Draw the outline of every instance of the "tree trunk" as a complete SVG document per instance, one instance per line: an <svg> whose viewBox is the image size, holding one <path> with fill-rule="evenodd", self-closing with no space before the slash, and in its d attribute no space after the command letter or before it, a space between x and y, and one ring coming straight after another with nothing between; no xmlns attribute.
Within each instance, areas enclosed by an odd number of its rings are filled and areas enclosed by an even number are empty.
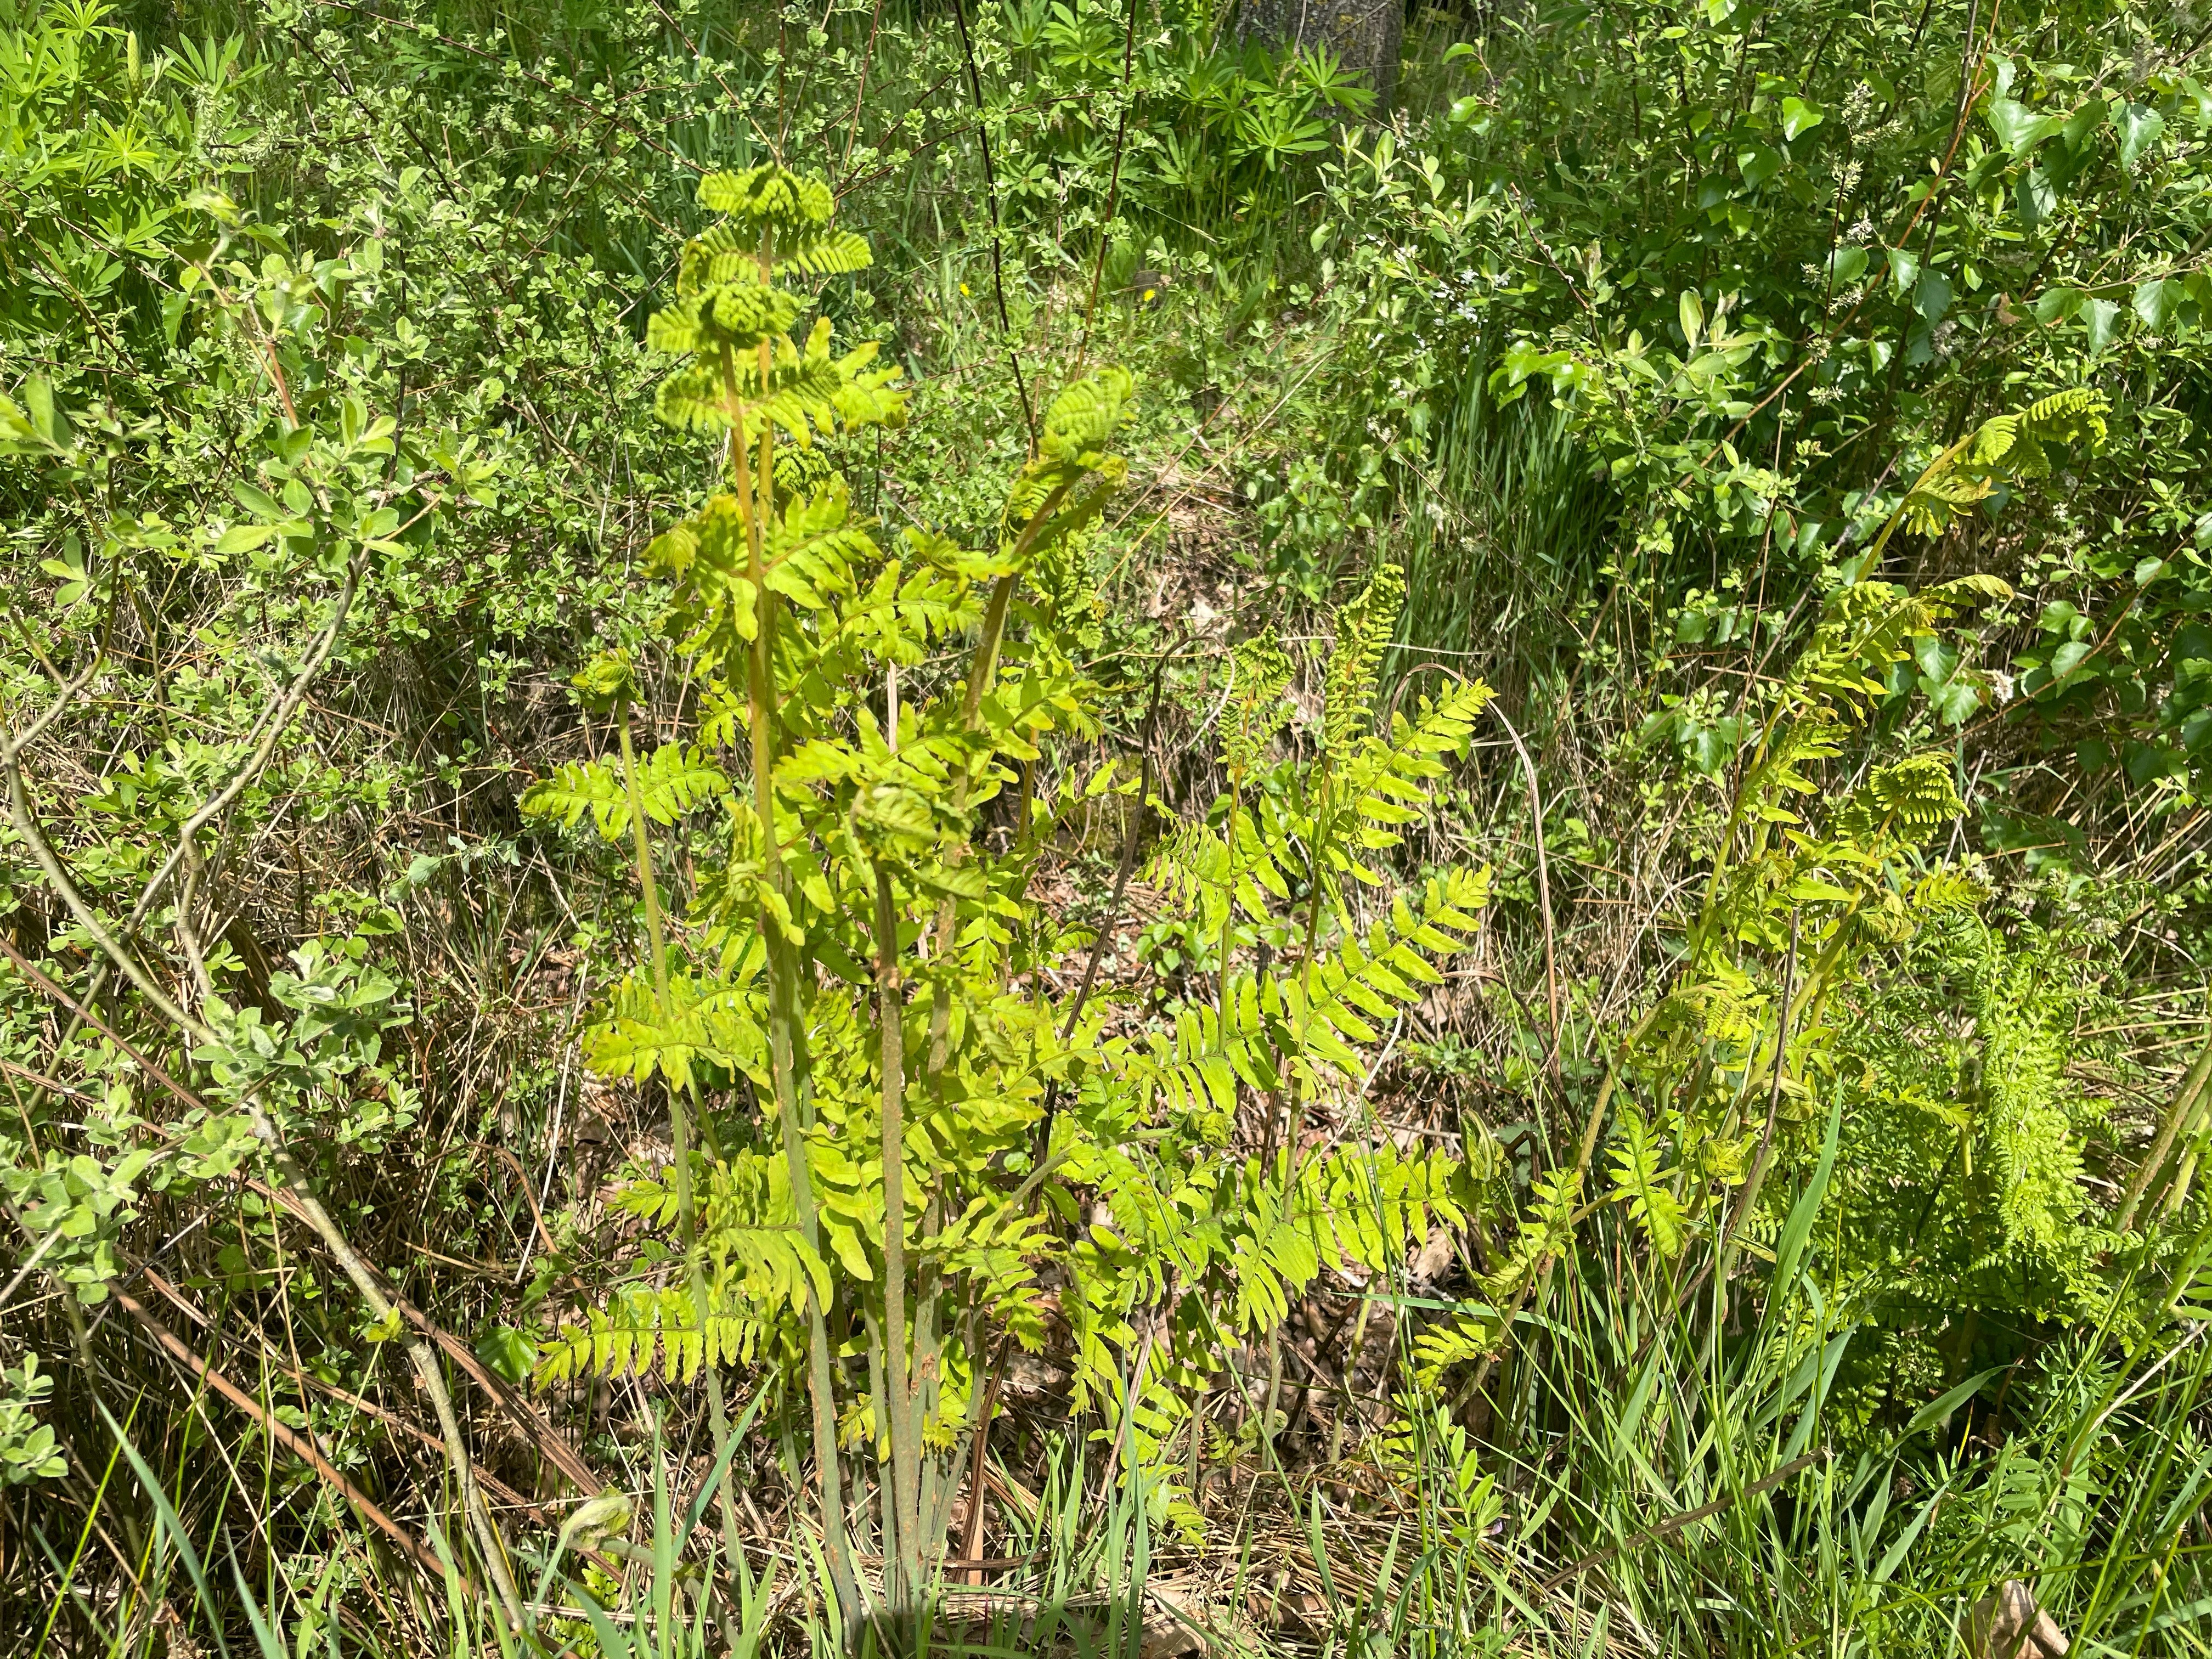
<svg viewBox="0 0 2212 1659"><path fill-rule="evenodd" d="M1405 16L1403 0L1245 0L1240 9L1237 29L1239 40L1255 40L1277 52L1326 46L1376 94L1370 117L1386 118L1395 97Z"/></svg>

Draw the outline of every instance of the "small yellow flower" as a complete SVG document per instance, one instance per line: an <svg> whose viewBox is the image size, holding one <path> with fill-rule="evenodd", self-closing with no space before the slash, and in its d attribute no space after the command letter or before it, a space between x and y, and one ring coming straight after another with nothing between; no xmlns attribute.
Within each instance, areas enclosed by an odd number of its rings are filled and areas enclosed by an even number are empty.
<svg viewBox="0 0 2212 1659"><path fill-rule="evenodd" d="M970 289L968 284L963 282L959 284L959 291L963 296L970 295Z"/></svg>

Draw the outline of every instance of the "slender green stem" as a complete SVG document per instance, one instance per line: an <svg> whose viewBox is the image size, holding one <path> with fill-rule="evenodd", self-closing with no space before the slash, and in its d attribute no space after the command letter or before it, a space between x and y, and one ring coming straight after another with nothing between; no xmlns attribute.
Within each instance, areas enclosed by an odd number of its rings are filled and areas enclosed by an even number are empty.
<svg viewBox="0 0 2212 1659"><path fill-rule="evenodd" d="M1310 868L1310 889L1300 967L1299 1050L1306 1053L1312 1016L1311 975L1317 947L1319 912L1325 890L1329 826L1333 821L1334 759L1324 757ZM1298 1144L1303 1127L1304 1094L1293 1087L1282 1158L1281 1202L1287 1212L1299 1171ZM1281 1375L1280 1326L1270 1327L1267 1338L1267 1384L1265 1406L1268 1455L1272 1458L1273 1419L1279 1395ZM1270 1111L1268 1133L1272 1136L1274 1113ZM1271 1166L1274 1161L1272 1156L1263 1162Z"/></svg>
<svg viewBox="0 0 2212 1659"><path fill-rule="evenodd" d="M905 1245L902 1000L899 973L897 916L891 875L881 864L876 866L875 923L882 1079L881 1144L884 1204L884 1325L892 1485L897 1548L886 1550L886 1595L895 1612L921 1591L920 1455L908 1361Z"/></svg>
<svg viewBox="0 0 2212 1659"><path fill-rule="evenodd" d="M2114 1223L2115 1231L2125 1231L2154 1180L2162 1173L2176 1139L2193 1117L2195 1107L2212 1078L2212 1042L2209 1043L2185 1076L2163 1119L2153 1146L2144 1154L2129 1186Z"/></svg>
<svg viewBox="0 0 2212 1659"><path fill-rule="evenodd" d="M686 1097L696 1085L689 1077L679 1089L672 1079L666 1091L670 1112L674 1189L692 1306L706 1346L704 1370L708 1393L709 1428L718 1466L724 1470L716 1492L726 1546L732 1561L741 1559L741 1538L731 1485L731 1461L726 1457L730 1434L726 1406L711 1337L710 1294L702 1254L692 1161L692 1121ZM656 1002L664 1020L673 1017L664 917L659 904L647 819L638 775L627 697L618 704L616 721L623 780L630 811L635 863L644 910Z"/></svg>
<svg viewBox="0 0 2212 1659"><path fill-rule="evenodd" d="M1225 1041L1228 1018L1231 945L1236 901L1237 854L1241 804L1241 778L1231 775L1226 836L1228 887L1225 896L1224 910L1218 941L1219 958L1218 975L1217 1005L1223 1022Z"/></svg>
<svg viewBox="0 0 2212 1659"><path fill-rule="evenodd" d="M729 452L736 474L736 495L747 538L748 574L756 591L756 629L748 654L749 724L755 801L765 882L788 905L788 882L778 843L774 794L774 638L779 611L766 582L763 512L768 508L765 484L757 498L741 418L734 429ZM821 1239L800 1117L798 1045L799 961L768 897L758 904L758 924L768 961L769 1069L793 1207L802 1240L818 1256ZM808 1297L808 1367L813 1443L820 1486L824 1547L841 1619L848 1632L857 1631L861 1611L858 1582L848 1540L836 1426L834 1376L823 1297ZM725 356L726 385L733 405L738 397L734 364ZM763 430L762 461L773 461L767 433Z"/></svg>

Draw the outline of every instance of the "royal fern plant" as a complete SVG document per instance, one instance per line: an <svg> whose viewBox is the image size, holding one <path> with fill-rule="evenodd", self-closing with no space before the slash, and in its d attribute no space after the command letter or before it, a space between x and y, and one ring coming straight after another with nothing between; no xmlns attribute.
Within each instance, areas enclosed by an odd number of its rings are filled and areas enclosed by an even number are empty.
<svg viewBox="0 0 2212 1659"><path fill-rule="evenodd" d="M1455 1365L1487 1370L1523 1304L1545 1297L1553 1267L1596 1218L1625 1218L1628 1261L1645 1296L1698 1279L1700 1261L1722 1283L1746 1254L1771 1261L1786 1209L1766 1180L1778 1165L1833 1164L1843 1103L1862 1087L1864 990L1881 962L1919 935L1973 921L1988 896L1972 864L1947 858L1937 840L1964 810L1951 751L1886 752L1876 723L1912 695L1912 677L1899 672L1919 647L1947 641L1971 607L2011 595L1996 577L1970 574L1916 591L1867 575L1898 532L1936 537L1996 489L2049 469L2053 448L2102 436L2104 404L2093 392L2074 389L1986 422L1928 463L1833 591L1797 661L1765 696L1709 851L1702 900L1680 918L1680 965L1638 1020L1616 1039L1577 1146L1562 1147L1553 1170L1534 1180L1520 1227L1485 1281L1486 1298L1417 1338L1416 1376L1433 1384ZM1962 668L1947 690L1981 703L1994 700L1988 678ZM1833 772L1853 765L1857 781L1837 790ZM2024 1191L2003 1201L2028 1207Z"/></svg>
<svg viewBox="0 0 2212 1659"><path fill-rule="evenodd" d="M833 228L827 187L771 165L705 179L699 201L720 218L686 247L674 304L652 322L652 340L682 359L659 394L662 416L718 444L722 486L652 544L652 570L671 585L665 638L688 675L690 730L641 750L632 731L638 674L619 654L588 665L577 690L611 717L613 754L560 767L529 790L525 810L625 848L641 889L645 949L618 972L585 1038L585 1060L601 1077L665 1094L674 1133L667 1167L635 1171L619 1201L658 1243L546 1337L544 1378L660 1370L703 1389L719 1448L726 1448L726 1372L758 1374L811 1454L791 1476L819 1493L824 1565L848 1626L911 1610L936 1576L990 1377L1014 1348L1041 1346L1055 1304L1076 1340L1079 1396L1162 1509L1176 1508L1174 1438L1231 1334L1272 1332L1323 1267L1382 1273L1464 1204L1462 1166L1441 1155L1305 1152L1295 1126L1314 1106L1357 1103L1386 1027L1472 937L1486 893L1480 872L1453 868L1401 888L1375 866L1478 716L1487 691L1472 685L1376 722L1376 672L1403 586L1386 572L1351 609L1328 679L1326 741L1301 763L1277 759L1285 659L1258 646L1224 759L1236 791L1265 766L1291 765L1294 785L1168 842L1156 863L1163 888L1221 925L1231 908L1289 924L1297 948L1223 973L1212 998L1166 1009L1109 989L1085 1002L1052 975L1092 942L1038 901L1033 879L1067 812L1134 784L1091 756L1098 694L1078 660L1092 609L1083 546L1127 470L1110 446L1134 388L1115 368L1078 378L1052 399L988 547L910 528L890 538L860 513L829 454L849 433L902 420L902 389L866 347L840 352L802 284L866 264L866 242ZM1272 1113L1284 1127L1272 1159L1222 1158L1239 1111ZM681 846L693 852L688 901L665 877ZM926 665L951 651L966 672L931 680ZM864 1553L883 1560L881 1589L860 1574Z"/></svg>

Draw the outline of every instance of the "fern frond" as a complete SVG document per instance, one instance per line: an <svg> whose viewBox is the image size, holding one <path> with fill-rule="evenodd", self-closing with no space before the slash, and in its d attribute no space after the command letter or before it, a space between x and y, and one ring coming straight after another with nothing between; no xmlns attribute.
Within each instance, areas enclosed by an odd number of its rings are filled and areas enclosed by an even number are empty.
<svg viewBox="0 0 2212 1659"><path fill-rule="evenodd" d="M1134 378L1127 369L1108 366L1069 384L1054 398L1048 410L1040 441L1040 451L1049 459L1094 467L1107 442L1123 422L1134 391Z"/></svg>
<svg viewBox="0 0 2212 1659"><path fill-rule="evenodd" d="M649 982L633 971L613 988L606 1018L587 1030L583 1044L586 1064L595 1074L611 1079L643 1081L658 1073L676 1088L689 1087L696 1062L741 1072L758 1082L766 1081L766 1052L756 988L747 981L702 981L681 973L669 975L669 1006L663 1006Z"/></svg>
<svg viewBox="0 0 2212 1659"><path fill-rule="evenodd" d="M588 811L604 840L613 842L627 832L630 817L628 793L613 769L595 761L562 764L551 776L532 786L522 797L520 808L527 816L558 818L565 827L573 829Z"/></svg>
<svg viewBox="0 0 2212 1659"><path fill-rule="evenodd" d="M1661 1169L1661 1152L1646 1121L1632 1104L1623 1104L1617 1122L1618 1142L1612 1152L1615 1185L1613 1199L1625 1205L1662 1258L1671 1258L1680 1252L1686 1237L1682 1206L1668 1185L1680 1171Z"/></svg>
<svg viewBox="0 0 2212 1659"><path fill-rule="evenodd" d="M1119 367L1097 370L1065 387L1048 407L1036 455L1022 468L1010 489L1001 520L1001 541L1009 546L1027 533L1032 558L1044 551L1043 542L1062 543L1088 527L1127 477L1127 461L1104 447L1126 415L1134 388L1133 377ZM1030 528L1037 513L1057 500L1050 526Z"/></svg>
<svg viewBox="0 0 2212 1659"><path fill-rule="evenodd" d="M1330 823L1319 829L1317 835L1337 855L1331 863L1366 880L1345 844L1371 852L1396 845L1401 839L1395 826L1418 819L1429 804L1435 779L1446 774L1440 757L1463 754L1476 722L1495 694L1482 682L1456 684L1433 702L1424 698L1414 717L1395 714L1389 735L1370 735L1360 741L1345 768L1341 805Z"/></svg>
<svg viewBox="0 0 2212 1659"><path fill-rule="evenodd" d="M1461 866L1431 879L1424 890L1419 912L1400 901L1389 921L1377 921L1364 937L1348 936L1336 951L1316 963L1311 972L1286 982L1284 994L1310 1057L1350 1077L1364 1071L1350 1043L1370 1044L1380 1035L1361 1015L1387 1021L1442 977L1425 957L1470 948L1468 937L1480 927L1475 913L1487 905L1489 872Z"/></svg>
<svg viewBox="0 0 2212 1659"><path fill-rule="evenodd" d="M1967 872L1948 866L1930 872L1915 884L1911 893L1911 907L1917 915L1930 917L1977 911L1989 896L1989 890Z"/></svg>
<svg viewBox="0 0 2212 1659"><path fill-rule="evenodd" d="M808 611L823 610L829 596L851 592L854 586L854 568L880 557L879 549L866 529L852 522L847 487L838 477L805 500L792 503L771 522L764 550L766 585Z"/></svg>
<svg viewBox="0 0 2212 1659"><path fill-rule="evenodd" d="M663 421L684 429L719 430L737 428L747 444L766 427L778 428L801 447L811 443L813 432L903 423L905 405L898 368L870 368L877 347L870 342L840 357L831 355L830 319L817 318L803 346L785 337L776 339L765 380L753 353L700 355L665 378L656 392L656 410Z"/></svg>
<svg viewBox="0 0 2212 1659"><path fill-rule="evenodd" d="M1965 806L1956 787L1952 757L1939 751L1913 757L1875 771L1838 813L1834 829L1845 840L1870 844L1889 838L1916 845L1957 817Z"/></svg>
<svg viewBox="0 0 2212 1659"><path fill-rule="evenodd" d="M2073 387L2047 396L2032 405L2020 418L2014 470L2020 477L2039 476L2049 472L2048 446L2087 441L2093 445L2103 442L2108 430L2105 417L2111 407L2104 395L2088 387Z"/></svg>
<svg viewBox="0 0 2212 1659"><path fill-rule="evenodd" d="M1496 1348L1501 1331L1498 1311L1487 1306L1457 1310L1447 1322L1424 1327L1414 1338L1413 1368L1417 1387L1426 1394L1440 1390L1445 1372L1456 1366L1477 1362Z"/></svg>
<svg viewBox="0 0 2212 1659"><path fill-rule="evenodd" d="M617 772L602 763L564 763L552 776L532 786L524 795L520 808L527 815L557 818L572 829L588 811L603 838L611 842L624 836L630 826L630 796ZM637 781L640 800L648 818L665 826L728 790L728 779L698 750L678 743L663 746L639 766Z"/></svg>
<svg viewBox="0 0 2212 1659"><path fill-rule="evenodd" d="M1965 508L1992 495L2003 483L2047 475L2051 471L2050 446L2086 441L2094 445L2106 438L2108 404L2100 393L2079 386L2049 395L2027 408L1986 420L1968 439L1946 450L1933 461L1907 492L1897 515L1907 529L1932 538L1948 529Z"/></svg>
<svg viewBox="0 0 2212 1659"><path fill-rule="evenodd" d="M1480 679L1455 682L1434 700L1421 698L1416 714L1410 718L1400 712L1394 720L1389 742L1392 749L1431 757L1463 754L1480 715L1495 698L1496 692Z"/></svg>
<svg viewBox="0 0 2212 1659"><path fill-rule="evenodd" d="M775 269L777 274L819 277L857 272L869 267L873 260L867 241L855 232L823 231L777 243L775 251Z"/></svg>
<svg viewBox="0 0 2212 1659"><path fill-rule="evenodd" d="M800 297L763 283L742 254L711 252L695 243L685 254L686 275L693 281L694 291L654 313L647 325L647 343L651 349L679 355L722 352L749 353L763 343L785 339L805 307Z"/></svg>
<svg viewBox="0 0 2212 1659"><path fill-rule="evenodd" d="M764 249L772 258L775 274L821 276L848 273L866 268L872 261L867 242L857 234L830 229L836 199L826 183L818 178L799 175L771 162L742 171L710 173L702 179L696 194L702 207L726 215L732 223L718 228L734 246L744 246L757 263Z"/></svg>
<svg viewBox="0 0 2212 1659"><path fill-rule="evenodd" d="M1200 1131L1210 1139L1224 1139L1236 1109L1239 1080L1264 1091L1279 1086L1273 1039L1281 1036L1281 1000L1272 980L1255 983L1249 975L1232 974L1227 1013L1204 1005L1185 1006L1176 1014L1170 1033L1152 1032L1144 1048L1130 1050L1127 1060L1134 1077L1163 1093L1175 1113L1199 1116Z"/></svg>
<svg viewBox="0 0 2212 1659"><path fill-rule="evenodd" d="M1230 671L1234 678L1231 707L1223 723L1223 763L1232 780L1240 784L1248 777L1290 720L1291 707L1286 696L1294 672L1290 660L1270 630L1239 644L1232 653Z"/></svg>
<svg viewBox="0 0 2212 1659"><path fill-rule="evenodd" d="M1533 1182L1530 1191L1532 1205L1523 1218L1508 1256L1484 1283L1485 1293L1502 1306L1532 1283L1546 1262L1572 1247L1574 1217L1581 1190L1581 1172L1569 1168Z"/></svg>
<svg viewBox="0 0 2212 1659"><path fill-rule="evenodd" d="M1402 1268L1410 1251L1426 1241L1433 1226L1458 1227L1468 1218L1455 1188L1462 1176L1462 1165L1437 1150L1402 1155L1387 1142L1376 1146L1345 1146L1301 1165L1299 1203L1323 1256L1340 1271L1352 1265L1373 1276Z"/></svg>
<svg viewBox="0 0 2212 1659"><path fill-rule="evenodd" d="M1648 1035L1662 1042L1683 1035L1730 1042L1744 1041L1757 1028L1762 1005L1761 994L1748 975L1728 963L1717 963L1709 969L1708 976L1678 987L1666 996L1651 1018Z"/></svg>
<svg viewBox="0 0 2212 1659"><path fill-rule="evenodd" d="M830 222L836 200L827 183L819 179L796 174L771 161L739 171L717 171L702 176L696 191L701 206L732 217L748 228L796 233Z"/></svg>
<svg viewBox="0 0 2212 1659"><path fill-rule="evenodd" d="M1326 672L1323 714L1325 746L1333 753L1343 753L1364 726L1376 696L1377 671L1395 632L1405 595L1405 577L1400 567L1387 562L1377 565L1358 595L1339 613L1334 650Z"/></svg>
<svg viewBox="0 0 2212 1659"><path fill-rule="evenodd" d="M1964 509L1995 494L1998 480L1991 474L1964 470L1957 465L1943 465L1929 470L1907 493L1900 508L1905 529L1929 538L1940 535L1960 515Z"/></svg>
<svg viewBox="0 0 2212 1659"><path fill-rule="evenodd" d="M1219 830L1203 822L1183 826L1163 839L1146 865L1146 878L1182 909L1200 908L1209 926L1218 927L1233 902L1257 923L1268 920L1267 895L1286 901L1291 890L1276 851L1285 845L1271 802L1261 799L1237 815L1234 847Z"/></svg>
<svg viewBox="0 0 2212 1659"><path fill-rule="evenodd" d="M614 1378L645 1375L659 1358L668 1381L688 1384L705 1364L734 1364L750 1362L757 1342L760 1322L734 1306L717 1305L702 1312L694 1305L689 1290L629 1285L611 1294L607 1310L586 1309L584 1323L565 1325L540 1347L537 1376L541 1382L562 1382L588 1374Z"/></svg>
<svg viewBox="0 0 2212 1659"><path fill-rule="evenodd" d="M648 819L666 826L728 791L731 786L726 775L699 749L677 742L659 747L638 769L639 799Z"/></svg>
<svg viewBox="0 0 2212 1659"><path fill-rule="evenodd" d="M1912 593L1891 583L1868 581L1849 584L1835 592L1791 680L1798 699L1814 707L1838 704L1854 717L1863 716L1873 700L1886 694L1885 677L1892 665L1909 658L1908 641L1936 633L1957 611L1977 600L2009 596L2009 586L1991 576L1967 576Z"/></svg>

